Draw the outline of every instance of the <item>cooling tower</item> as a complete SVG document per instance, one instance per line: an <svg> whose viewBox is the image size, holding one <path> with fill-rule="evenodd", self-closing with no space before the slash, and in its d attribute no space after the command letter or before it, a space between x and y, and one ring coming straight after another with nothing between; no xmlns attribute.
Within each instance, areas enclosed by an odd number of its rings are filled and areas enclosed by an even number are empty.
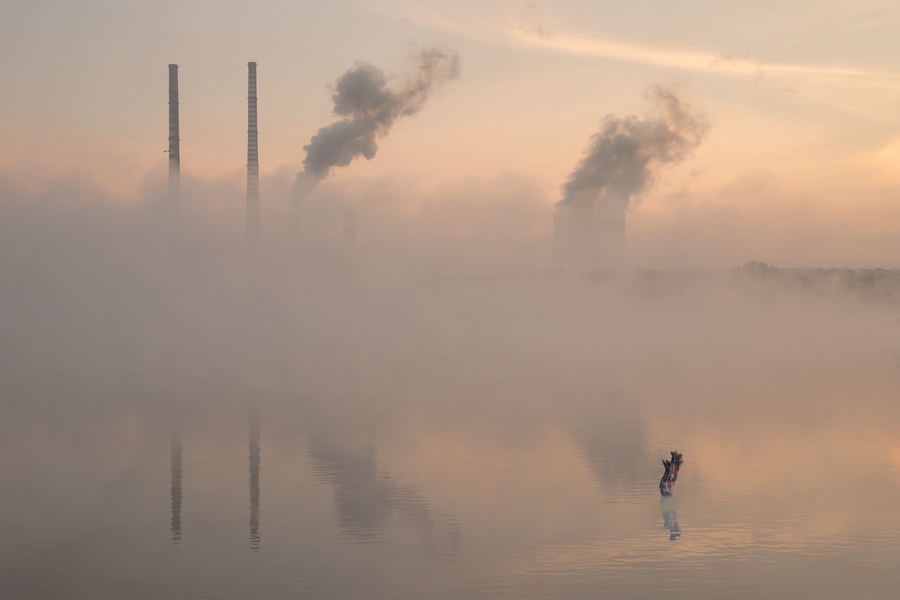
<svg viewBox="0 0 900 600"><path fill-rule="evenodd" d="M579 211L558 208L554 215L554 260L557 265L562 267L579 270L587 270L595 268L597 249L597 239L595 223L591 212Z"/></svg>
<svg viewBox="0 0 900 600"><path fill-rule="evenodd" d="M252 243L258 242L260 237L260 207L259 184L258 143L257 116L257 81L256 72L257 62L248 62L248 150L247 173L247 195L246 232L247 240Z"/></svg>
<svg viewBox="0 0 900 600"><path fill-rule="evenodd" d="M294 241L300 238L302 227L302 218L301 209L303 205L303 199L308 192L307 188L304 184L305 182L303 173L297 173L297 176L291 188L291 200L289 216L289 234Z"/></svg>
<svg viewBox="0 0 900 600"><path fill-rule="evenodd" d="M169 197L170 209L174 218L180 210L180 143L179 120L178 64L169 64L169 140Z"/></svg>
<svg viewBox="0 0 900 600"><path fill-rule="evenodd" d="M626 263L625 228L627 223L623 220L596 220L596 231L598 247L598 268L623 268Z"/></svg>
<svg viewBox="0 0 900 600"><path fill-rule="evenodd" d="M554 216L554 262L561 267L576 270L591 270L611 268L621 268L625 266L625 221L628 204L628 196L608 188L585 186L558 202Z"/></svg>
<svg viewBox="0 0 900 600"><path fill-rule="evenodd" d="M346 246L351 247L355 246L357 235L357 215L355 210L351 209L347 209L343 211L343 239Z"/></svg>

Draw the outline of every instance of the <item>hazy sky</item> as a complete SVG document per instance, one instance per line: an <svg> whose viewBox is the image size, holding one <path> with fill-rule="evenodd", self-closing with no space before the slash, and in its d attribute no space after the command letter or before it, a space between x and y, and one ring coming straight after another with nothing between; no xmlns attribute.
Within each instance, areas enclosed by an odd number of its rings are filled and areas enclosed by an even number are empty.
<svg viewBox="0 0 900 600"><path fill-rule="evenodd" d="M319 128L334 121L328 85L360 59L397 75L410 70L414 50L437 45L453 48L462 56L461 77L438 89L421 113L398 122L372 161L359 160L335 173L328 186L352 179L406 179L425 192L457 181L519 175L534 183L550 204L560 198L560 188L605 114L641 114L649 108L644 92L653 84L672 86L710 120L709 137L687 161L665 172L628 219L635 239L649 235L657 245L675 232L725 219L729 229L761 227L763 237L785 226L853 229L856 240L882 240L857 256L869 265L900 266L900 157L900 4L887 1L714 2L446 1L359 0L311 2L277 0L149 2L9 0L0 23L0 59L5 82L0 91L0 170L28 184L77 173L125 194L138 188L150 172L162 172L167 144L167 63L180 64L182 172L208 178L240 173L246 161L246 61L259 62L260 172L300 168L304 146ZM816 261L771 246L769 255L809 263Z"/></svg>

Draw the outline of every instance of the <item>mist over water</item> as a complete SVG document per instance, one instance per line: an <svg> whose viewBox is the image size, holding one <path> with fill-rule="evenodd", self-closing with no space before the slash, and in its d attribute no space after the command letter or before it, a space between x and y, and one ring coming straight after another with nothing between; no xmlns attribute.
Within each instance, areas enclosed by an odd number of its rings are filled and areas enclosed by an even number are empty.
<svg viewBox="0 0 900 600"><path fill-rule="evenodd" d="M186 181L179 240L165 237L164 186L153 180L132 204L114 204L89 185L64 182L32 194L7 182L0 203L2 445L0 598L316 597L331 598L615 597L622 598L890 597L900 545L900 522L894 504L900 485L897 391L900 360L900 273L888 270L796 270L757 264L717 270L564 270L551 262L551 208L527 180L510 177L418 197L389 184L320 188L305 204L303 236L295 245L263 192L263 244L252 250L243 241L240 186ZM685 457L672 498L660 502L661 459L674 449ZM351 245L341 238L341 213L351 207L358 211L359 238Z"/></svg>

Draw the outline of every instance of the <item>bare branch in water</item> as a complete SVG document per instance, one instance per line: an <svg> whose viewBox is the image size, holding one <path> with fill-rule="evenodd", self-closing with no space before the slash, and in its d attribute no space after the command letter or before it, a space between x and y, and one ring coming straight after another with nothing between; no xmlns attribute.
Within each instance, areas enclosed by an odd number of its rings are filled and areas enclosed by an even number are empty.
<svg viewBox="0 0 900 600"><path fill-rule="evenodd" d="M666 471L660 481L660 491L663 496L671 496L674 485L677 479L678 474L682 461L682 455L672 450L671 455L671 460L664 460L662 461Z"/></svg>

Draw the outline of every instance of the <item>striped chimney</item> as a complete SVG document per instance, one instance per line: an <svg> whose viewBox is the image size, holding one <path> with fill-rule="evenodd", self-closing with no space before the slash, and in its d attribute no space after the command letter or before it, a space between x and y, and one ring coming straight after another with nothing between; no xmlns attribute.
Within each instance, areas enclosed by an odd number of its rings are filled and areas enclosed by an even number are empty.
<svg viewBox="0 0 900 600"><path fill-rule="evenodd" d="M169 146L169 194L170 208L173 215L177 215L180 209L181 200L180 179L179 95L178 90L178 64L169 64Z"/></svg>
<svg viewBox="0 0 900 600"><path fill-rule="evenodd" d="M248 150L247 173L247 197L246 234L248 242L257 243L260 238L260 206L259 183L258 142L257 117L257 93L256 62L248 62Z"/></svg>

